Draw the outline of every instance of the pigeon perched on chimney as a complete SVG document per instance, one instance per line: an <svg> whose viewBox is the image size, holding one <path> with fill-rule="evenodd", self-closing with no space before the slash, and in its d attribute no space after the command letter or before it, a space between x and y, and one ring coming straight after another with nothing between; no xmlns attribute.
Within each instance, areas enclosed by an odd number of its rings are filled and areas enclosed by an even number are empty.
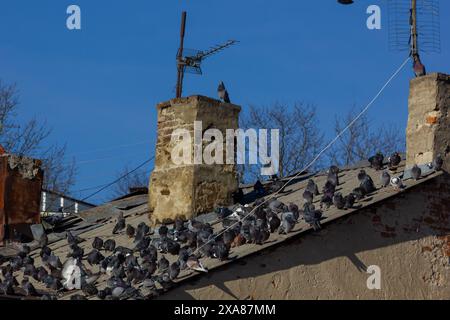
<svg viewBox="0 0 450 320"><path fill-rule="evenodd" d="M230 103L229 94L228 96L228 91L227 91L223 82L224 81L221 81L218 87L218 93L219 97L222 101L226 103Z"/></svg>
<svg viewBox="0 0 450 320"><path fill-rule="evenodd" d="M420 77L426 75L426 69L425 67L420 60L419 56L415 56L414 59L413 67L414 73L416 77Z"/></svg>

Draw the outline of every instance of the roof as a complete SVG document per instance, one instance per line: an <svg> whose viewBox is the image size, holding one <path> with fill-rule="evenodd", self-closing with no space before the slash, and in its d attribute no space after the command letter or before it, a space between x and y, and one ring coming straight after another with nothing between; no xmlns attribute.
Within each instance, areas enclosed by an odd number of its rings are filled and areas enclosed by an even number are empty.
<svg viewBox="0 0 450 320"><path fill-rule="evenodd" d="M77 203L87 205L85 206L95 207L96 205L85 201L74 198L65 194L59 192L42 189L42 192L44 192L55 195L59 197L63 197L64 198L72 201Z"/></svg>
<svg viewBox="0 0 450 320"><path fill-rule="evenodd" d="M86 254L92 250L91 243L95 237L100 237L104 240L109 239L114 239L118 246L133 247L133 240L122 234L113 235L112 230L115 224L116 216L122 211L127 223L135 227L141 222L148 222L147 195L138 195L111 202L95 208L87 210L77 215L78 222L69 228L73 234L78 235L85 240L79 245L84 248ZM358 186L357 174L363 168L372 177L377 188L375 192L356 204L354 209L344 210L339 210L333 206L324 210L324 218L320 224L326 225L345 216L356 214L363 209L397 196L405 190L411 189L418 185L442 175L442 172L433 172L423 166L423 177L417 181L410 179L404 180L405 189L399 191L390 187L381 188L379 178L381 171L376 171L368 166L367 161L354 166L341 169L339 174L340 184L336 190L345 195L349 193ZM312 228L301 219L296 225L292 232L286 235L280 235L276 232L272 234L267 242L262 245L248 244L231 249L229 261L222 261L208 258L202 259L202 263L210 270L235 262L242 258L270 247L274 247L292 238L301 236ZM287 186L283 192L276 198L285 203L291 202L301 206L303 203L302 194L310 177L314 180L321 190L326 181L327 177L325 172L321 172L314 175L304 173ZM63 240L64 234L57 238L53 237L53 242L49 245L63 261L70 250L66 240ZM198 217L197 219L210 222L217 233L223 228L215 212ZM180 284L194 277L203 275L191 270L183 270L174 282ZM107 275L103 275L97 282L97 286L100 290L106 286ZM390 175L402 175L406 165L403 160L399 167ZM64 292L59 298L68 299L79 291ZM40 260L38 250L34 250L33 255L38 266ZM252 189L247 187L243 190L247 197L251 196ZM175 261L177 257L166 254L166 258L171 262ZM320 202L319 196L314 202ZM142 294L146 294L144 289Z"/></svg>

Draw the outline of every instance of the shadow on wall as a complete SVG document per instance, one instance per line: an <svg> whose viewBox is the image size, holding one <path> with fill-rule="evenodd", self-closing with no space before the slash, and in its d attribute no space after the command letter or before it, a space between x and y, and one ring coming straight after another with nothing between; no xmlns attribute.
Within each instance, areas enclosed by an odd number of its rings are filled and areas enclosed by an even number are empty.
<svg viewBox="0 0 450 320"><path fill-rule="evenodd" d="M159 298L162 299L193 299L199 297L188 292L213 285L222 291L221 296L228 298L245 299L236 289L239 285L233 285L234 290L230 290L227 282L247 281L279 272L286 276L291 272L295 273L290 277L295 280L306 275L298 274L299 270L290 270L297 267L313 267L333 259L347 257L336 265L335 272L343 274L341 283L346 284L345 277L353 277L359 273L361 277L367 278L366 270L373 262L358 258L357 254L374 250L431 237L445 237L448 248L443 248L442 256L449 255L450 245L450 204L448 200L450 192L450 178L447 174L424 183L393 198L326 225L323 230L317 233L311 233L289 240L275 247L269 248L213 270L206 274L192 278ZM381 257L386 265L395 264L400 272L414 272L407 269L418 263L409 258L411 253L413 258L433 248L418 246L414 251L408 250L408 256L401 251L391 257ZM414 277L413 281L424 281L421 274ZM263 298L270 298L270 293L261 293ZM270 286L266 284L261 291L270 290ZM327 277L327 272L316 275L318 277ZM219 298L213 295L206 298ZM289 283L289 288L295 284ZM343 273L353 274L352 276Z"/></svg>

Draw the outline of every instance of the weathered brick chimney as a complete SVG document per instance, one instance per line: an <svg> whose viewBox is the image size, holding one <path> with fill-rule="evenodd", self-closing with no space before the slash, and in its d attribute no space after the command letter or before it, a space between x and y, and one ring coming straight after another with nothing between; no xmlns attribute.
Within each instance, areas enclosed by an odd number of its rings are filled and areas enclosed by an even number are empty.
<svg viewBox="0 0 450 320"><path fill-rule="evenodd" d="M202 96L191 96L157 104L158 120L158 133L155 158L155 166L150 178L149 189L149 200L150 222L157 223L172 221L177 217L188 219L213 210L218 205L230 205L232 201L232 195L238 188L238 182L235 164L207 164L203 163L179 164L174 163L171 154L178 142L172 139L172 133L178 129L186 129L192 137L192 142L194 141L194 123L199 120L202 124L202 133L209 129L217 129L223 134L224 152L224 158L226 153L225 138L227 129L237 130L240 110L239 106ZM188 148L194 160L194 144L189 142ZM206 144L203 139L202 144Z"/></svg>
<svg viewBox="0 0 450 320"><path fill-rule="evenodd" d="M420 165L432 162L439 153L444 159L444 170L450 173L450 76L445 74L435 73L413 79L410 84L408 125L406 134L407 140L407 169L416 164Z"/></svg>
<svg viewBox="0 0 450 320"><path fill-rule="evenodd" d="M0 244L4 243L4 240L14 238L15 233L29 238L33 238L30 229L30 225L40 223L40 202L43 177L43 173L40 167L42 163L38 160L4 153L0 155Z"/></svg>

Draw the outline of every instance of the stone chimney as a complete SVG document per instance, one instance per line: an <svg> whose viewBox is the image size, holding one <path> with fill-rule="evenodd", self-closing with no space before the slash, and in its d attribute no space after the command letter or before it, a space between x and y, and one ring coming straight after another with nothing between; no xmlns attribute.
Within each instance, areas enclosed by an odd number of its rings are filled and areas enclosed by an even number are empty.
<svg viewBox="0 0 450 320"><path fill-rule="evenodd" d="M444 170L450 173L450 76L445 74L437 73L412 79L410 83L408 127L406 132L407 142L407 169L416 164L420 165L430 163L440 153L444 159Z"/></svg>
<svg viewBox="0 0 450 320"><path fill-rule="evenodd" d="M224 160L226 153L226 129L238 130L238 121L241 108L236 105L226 103L203 96L191 96L157 104L158 122L158 133L155 158L155 166L150 178L149 189L149 201L150 221L155 224L172 221L177 217L188 219L204 213L210 212L217 206L232 204L232 195L238 188L238 182L235 164L210 164L195 162L177 164L172 157L172 153L179 140L173 139L172 133L178 129L184 129L192 136L192 141L188 141L187 149L194 160L194 122L201 122L200 136L208 129L218 129L223 136L223 146ZM205 147L205 140L201 139L202 146Z"/></svg>

